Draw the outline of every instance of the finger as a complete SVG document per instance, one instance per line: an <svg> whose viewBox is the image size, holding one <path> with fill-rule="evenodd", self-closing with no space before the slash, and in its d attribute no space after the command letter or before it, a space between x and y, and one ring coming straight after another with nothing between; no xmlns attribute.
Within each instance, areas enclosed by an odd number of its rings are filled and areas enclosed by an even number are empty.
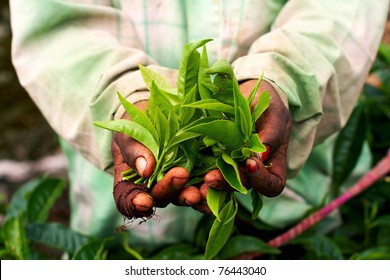
<svg viewBox="0 0 390 280"><path fill-rule="evenodd" d="M166 173L162 180L161 180L151 189L151 194L155 202L157 207L164 207L175 200L180 193L181 190L189 179L189 172L185 168L179 167L174 167Z"/></svg>
<svg viewBox="0 0 390 280"><path fill-rule="evenodd" d="M128 182L120 182L114 186L113 195L117 210L128 219L146 217L150 217L153 213L154 203L152 197L146 193L146 187L135 185Z"/></svg>
<svg viewBox="0 0 390 280"><path fill-rule="evenodd" d="M202 213L207 215L212 213L212 212L207 203L202 203L199 205L193 206L192 208Z"/></svg>
<svg viewBox="0 0 390 280"><path fill-rule="evenodd" d="M211 210L208 205L207 202L207 192L210 186L210 185L209 185L205 183L200 186L199 191L201 196L201 200L199 204L192 207L194 209L204 214L211 214Z"/></svg>
<svg viewBox="0 0 390 280"><path fill-rule="evenodd" d="M230 192L235 190L230 186L230 185L225 179L219 169L215 169L210 171L204 176L204 183L213 188L217 190ZM240 164L238 167L240 176L240 179L243 186L246 187L248 186L248 182L247 182L245 166L244 166Z"/></svg>
<svg viewBox="0 0 390 280"><path fill-rule="evenodd" d="M200 204L202 197L199 189L193 186L184 187L176 199L175 204L179 206L195 206L199 204Z"/></svg>
<svg viewBox="0 0 390 280"><path fill-rule="evenodd" d="M207 192L210 186L211 185L209 185L205 183L204 184L203 183L199 189L200 195L201 195L201 199L202 203L205 202L205 203L207 202L206 198L207 196Z"/></svg>
<svg viewBox="0 0 390 280"><path fill-rule="evenodd" d="M214 169L207 173L204 177L204 183L208 185L210 187L212 187L219 190L225 189L229 189L230 187L229 185L224 178L220 170L218 169Z"/></svg>
<svg viewBox="0 0 390 280"><path fill-rule="evenodd" d="M283 190L285 186L286 182L286 156L287 144L281 146L276 152L269 157L267 161L270 165L269 167L266 167L263 162L256 157L252 157L246 160L247 175L248 181L251 187L264 195L269 197L273 197L279 195Z"/></svg>
<svg viewBox="0 0 390 280"><path fill-rule="evenodd" d="M124 158L120 149L117 143L113 140L111 144L112 155L113 159L114 167L114 186L115 186L120 182L122 181L122 177L121 173L131 168L127 163Z"/></svg>
<svg viewBox="0 0 390 280"><path fill-rule="evenodd" d="M286 141L285 139L286 131L289 132L287 127L291 122L291 116L287 108L282 101L278 94L274 90L269 92L272 96L269 107L259 118L256 123L256 127L261 142L266 145L269 149L271 153L277 149L281 145Z"/></svg>
<svg viewBox="0 0 390 280"><path fill-rule="evenodd" d="M152 174L155 167L155 161L154 157L150 151L143 145L129 136L122 133L115 133L113 137L112 146L113 157L115 165L126 165L132 168L142 177L148 177Z"/></svg>

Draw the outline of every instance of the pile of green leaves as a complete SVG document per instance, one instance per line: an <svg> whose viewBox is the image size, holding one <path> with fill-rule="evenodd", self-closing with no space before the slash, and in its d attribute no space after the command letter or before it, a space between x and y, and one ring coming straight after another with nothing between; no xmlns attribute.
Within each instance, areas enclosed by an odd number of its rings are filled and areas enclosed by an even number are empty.
<svg viewBox="0 0 390 280"><path fill-rule="evenodd" d="M118 93L121 103L132 120L123 119L104 122L95 122L95 126L126 134L148 147L156 160L156 167L150 178L141 178L132 170L127 171L122 174L124 180L133 179L138 184L146 184L149 188L162 179L165 173L173 167L178 166L186 168L190 173L191 179L188 184L195 184L202 181L205 174L212 169L219 169L223 176L233 189L243 194L247 194L248 190L242 184L237 164L256 153L266 152L266 148L261 142L255 128L256 121L269 105L270 95L266 92L261 93L258 101L251 112L250 107L254 99L261 81L261 76L247 99L242 94L237 80L229 63L225 60L219 60L210 67L205 44L211 40L207 39L188 44L184 47L176 89L171 87L164 77L149 68L140 65L139 68L150 93L148 108L142 111ZM210 189L207 195L207 201L216 219L215 226L211 228L209 245L206 249L206 256L213 257L222 247L226 242L232 229L237 209L237 201L232 193L221 192ZM252 190L251 195L254 207L253 216L257 217L262 204L260 195ZM203 46L201 54L197 50Z"/></svg>

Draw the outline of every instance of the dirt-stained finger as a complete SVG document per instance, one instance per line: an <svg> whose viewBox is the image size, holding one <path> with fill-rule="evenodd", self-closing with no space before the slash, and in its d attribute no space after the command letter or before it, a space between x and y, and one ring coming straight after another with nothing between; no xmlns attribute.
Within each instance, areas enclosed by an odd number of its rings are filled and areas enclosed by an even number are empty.
<svg viewBox="0 0 390 280"><path fill-rule="evenodd" d="M180 193L181 190L189 179L189 172L185 168L181 167L174 167L166 173L162 180L156 183L156 184L151 190L151 194L155 202L157 207L164 207L175 200Z"/></svg>

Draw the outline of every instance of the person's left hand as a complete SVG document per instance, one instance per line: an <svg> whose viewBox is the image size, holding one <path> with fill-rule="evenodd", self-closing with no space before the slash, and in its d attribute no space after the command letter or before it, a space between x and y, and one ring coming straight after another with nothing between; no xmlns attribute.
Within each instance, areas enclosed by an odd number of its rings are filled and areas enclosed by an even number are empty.
<svg viewBox="0 0 390 280"><path fill-rule="evenodd" d="M279 95L270 83L264 80L260 84L256 97L253 102L252 109L257 101L260 94L265 90L271 95L270 105L257 121L256 126L260 140L267 147L267 151L247 159L246 162L239 166L242 182L245 187L251 188L268 197L273 197L279 195L284 189L286 182L286 167L287 151L292 123L292 119L289 111ZM206 194L209 187L224 191L233 191L222 175L220 171L216 169L211 171L204 176L204 183L200 188L203 204L193 207L202 212L206 213L210 212L206 202ZM248 80L240 85L241 91L245 97L248 97L257 80Z"/></svg>

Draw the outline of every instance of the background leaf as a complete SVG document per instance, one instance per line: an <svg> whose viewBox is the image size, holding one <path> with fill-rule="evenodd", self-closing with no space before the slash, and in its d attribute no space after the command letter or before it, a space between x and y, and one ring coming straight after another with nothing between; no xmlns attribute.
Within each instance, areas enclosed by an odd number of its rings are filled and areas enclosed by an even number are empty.
<svg viewBox="0 0 390 280"><path fill-rule="evenodd" d="M313 235L306 237L300 237L291 243L295 244L299 244L303 245L306 250L310 253L313 253L307 258L312 259L323 259L336 260L340 260L344 259L343 255L339 247L329 238L322 235Z"/></svg>
<svg viewBox="0 0 390 280"><path fill-rule="evenodd" d="M74 255L72 259L75 260L100 260L104 258L102 258L104 247L106 243L106 242L111 239L104 239L100 240L93 240L83 245L79 248L77 250Z"/></svg>
<svg viewBox="0 0 390 280"><path fill-rule="evenodd" d="M47 245L47 246L71 253L73 253L79 248L90 241L91 238L78 233L65 226L61 224L53 223L46 223L42 224L31 224L26 226L26 237L30 240Z"/></svg>
<svg viewBox="0 0 390 280"><path fill-rule="evenodd" d="M333 161L332 184L333 195L338 195L340 186L349 176L355 166L362 149L364 140L366 135L366 119L364 113L364 107L359 104L353 111L345 127L342 129L337 137L333 154Z"/></svg>
<svg viewBox="0 0 390 280"><path fill-rule="evenodd" d="M174 244L166 247L162 249L155 254L150 258L153 260L185 260L198 259L202 259L202 255L198 254L195 253L197 253L197 249L191 245L190 244L182 243L177 243L179 244Z"/></svg>
<svg viewBox="0 0 390 280"><path fill-rule="evenodd" d="M390 248L388 247L380 246L382 247L374 247L363 251L353 256L353 259L358 260L389 260L390 258Z"/></svg>
<svg viewBox="0 0 390 280"><path fill-rule="evenodd" d="M3 225L2 232L6 249L16 258L22 260L27 259L28 253L28 249L24 226L25 226L23 216L19 215L20 216L14 216L11 218L7 219Z"/></svg>
<svg viewBox="0 0 390 280"><path fill-rule="evenodd" d="M258 238L252 236L244 235L238 235L231 238L228 243L224 246L218 255L222 259L228 259L233 258L246 253L255 252L261 252L269 254L279 254L280 250L276 248L270 247L263 241Z"/></svg>
<svg viewBox="0 0 390 280"><path fill-rule="evenodd" d="M28 201L27 212L28 223L37 222L44 222L47 218L51 209L64 190L65 188L65 183L63 180L55 178L46 178L35 188L30 197Z"/></svg>
<svg viewBox="0 0 390 280"><path fill-rule="evenodd" d="M38 178L28 182L20 187L13 195L7 210L6 217L6 219L9 219L13 217L18 217L26 212L29 198L35 189L46 180L43 176L42 178Z"/></svg>

